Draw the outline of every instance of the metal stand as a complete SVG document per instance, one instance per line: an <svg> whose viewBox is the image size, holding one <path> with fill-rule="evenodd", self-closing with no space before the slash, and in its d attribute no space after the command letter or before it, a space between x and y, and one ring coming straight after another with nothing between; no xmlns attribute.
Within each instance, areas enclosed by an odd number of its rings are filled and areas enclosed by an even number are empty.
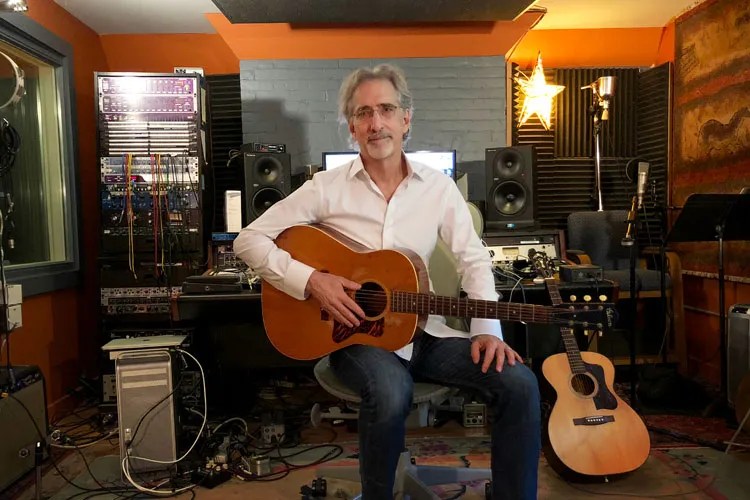
<svg viewBox="0 0 750 500"><path fill-rule="evenodd" d="M665 320L669 317L669 323L665 324L665 328L662 347L662 363L666 364L668 361L667 347L668 335L672 340L675 336L674 320L676 312L667 299L666 286L666 269L668 265L666 257L667 224L666 207L666 203L661 203L657 202L656 181L652 181L652 201L659 211L660 225L661 229L659 251L659 259L660 283L661 309L665 314Z"/></svg>
<svg viewBox="0 0 750 500"><path fill-rule="evenodd" d="M636 369L636 339L638 308L636 274L636 269L638 254L638 208L633 208L628 215L628 223L630 228L629 232L631 239L629 247L630 252L629 273L629 278L632 319L629 335L630 373L631 378L630 389L630 404L633 409L637 411L636 387L637 376ZM634 199L633 207L636 207Z"/></svg>
<svg viewBox="0 0 750 500"><path fill-rule="evenodd" d="M708 406L703 414L725 413L727 400L727 351L725 297L724 252L724 241L750 241L750 226L747 222L747 218L750 213L750 194L692 194L687 200L667 239L673 242L691 242L718 241L719 330L720 352L721 385L719 397Z"/></svg>
<svg viewBox="0 0 750 500"><path fill-rule="evenodd" d="M595 178L597 202L597 211L603 211L603 201L601 183L601 129L602 121L600 117L602 110L598 105L594 105L593 112L594 133L595 145Z"/></svg>
<svg viewBox="0 0 750 500"><path fill-rule="evenodd" d="M41 500L42 496L42 465L44 452L43 447L43 443L40 441L38 441L35 446L35 500Z"/></svg>
<svg viewBox="0 0 750 500"><path fill-rule="evenodd" d="M583 89L589 88L593 91L594 103L591 109L593 116L595 147L595 176L598 211L603 211L603 204L601 180L601 122L609 119L609 104L614 94L616 77L611 76L598 77L593 83L580 88Z"/></svg>

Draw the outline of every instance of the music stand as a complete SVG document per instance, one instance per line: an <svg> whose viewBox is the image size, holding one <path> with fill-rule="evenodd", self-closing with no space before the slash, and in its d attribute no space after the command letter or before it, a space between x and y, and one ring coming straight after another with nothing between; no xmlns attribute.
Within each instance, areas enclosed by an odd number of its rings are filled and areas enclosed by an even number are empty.
<svg viewBox="0 0 750 500"><path fill-rule="evenodd" d="M750 241L750 225L747 220L750 216L750 193L748 194L693 194L688 197L681 212L667 237L667 242L695 242L718 241L718 259L720 342L721 396L726 402L727 392L727 350L724 278L724 241Z"/></svg>

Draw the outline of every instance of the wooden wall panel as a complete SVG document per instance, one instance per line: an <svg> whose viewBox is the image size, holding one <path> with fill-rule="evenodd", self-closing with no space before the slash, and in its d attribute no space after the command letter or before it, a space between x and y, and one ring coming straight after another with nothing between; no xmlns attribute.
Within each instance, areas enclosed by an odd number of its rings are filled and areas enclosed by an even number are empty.
<svg viewBox="0 0 750 500"><path fill-rule="evenodd" d="M675 61L673 159L670 184L672 204L670 218L675 219L688 196L693 193L738 193L742 187L750 186L750 25L747 14L750 9L750 0L708 0L675 21ZM692 373L702 375L718 385L720 371L718 345L719 317L718 302L718 243L674 244L681 258L685 276L685 298L688 347ZM733 303L750 303L750 243L726 242L724 259L726 276L725 303L727 310Z"/></svg>

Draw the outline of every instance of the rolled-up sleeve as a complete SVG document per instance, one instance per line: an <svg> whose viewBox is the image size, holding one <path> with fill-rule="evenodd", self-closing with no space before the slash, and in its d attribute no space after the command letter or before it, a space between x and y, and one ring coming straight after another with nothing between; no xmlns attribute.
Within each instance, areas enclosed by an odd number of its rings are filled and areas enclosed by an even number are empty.
<svg viewBox="0 0 750 500"><path fill-rule="evenodd" d="M457 259L458 272L461 277L461 286L470 299L497 301L499 296L495 288L495 283L490 255L483 245L474 228L471 215L458 189L450 189L445 202L443 222L440 229L440 236L447 244ZM495 319L471 318L470 331L471 336L482 334L490 334L502 338L502 333L500 321Z"/></svg>
<svg viewBox="0 0 750 500"><path fill-rule="evenodd" d="M315 269L299 261L293 259L289 253L277 247L274 240L280 233L291 226L314 223L318 220L318 205L322 197L321 186L313 178L289 196L273 205L257 219L241 230L234 242L234 253L268 283L295 298L301 300L305 299L305 289L310 276Z"/></svg>

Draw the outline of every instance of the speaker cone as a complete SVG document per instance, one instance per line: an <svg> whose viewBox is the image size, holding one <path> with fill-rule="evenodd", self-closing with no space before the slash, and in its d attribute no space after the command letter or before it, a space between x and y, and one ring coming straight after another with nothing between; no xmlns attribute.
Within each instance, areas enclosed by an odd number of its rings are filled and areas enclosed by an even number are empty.
<svg viewBox="0 0 750 500"><path fill-rule="evenodd" d="M526 189L520 183L513 181L506 181L498 184L493 192L491 201L494 205L497 211L508 216L516 214L522 210L526 204L527 196Z"/></svg>
<svg viewBox="0 0 750 500"><path fill-rule="evenodd" d="M256 182L263 184L275 184L281 175L283 166L280 161L276 158L272 156L266 156L264 157L258 158L254 165Z"/></svg>
<svg viewBox="0 0 750 500"><path fill-rule="evenodd" d="M274 204L284 198L284 194L280 191L274 188L269 187L265 187L258 190L253 196L251 205L254 216L258 217Z"/></svg>
<svg viewBox="0 0 750 500"><path fill-rule="evenodd" d="M505 148L496 155L494 163L494 171L496 177L504 178L513 177L518 175L523 166L523 158L518 150L511 148Z"/></svg>

